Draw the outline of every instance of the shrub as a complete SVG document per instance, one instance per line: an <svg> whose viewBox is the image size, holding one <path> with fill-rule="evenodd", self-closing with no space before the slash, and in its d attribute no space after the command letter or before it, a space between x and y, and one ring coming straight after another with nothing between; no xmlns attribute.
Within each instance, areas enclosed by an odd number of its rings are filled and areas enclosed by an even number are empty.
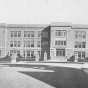
<svg viewBox="0 0 88 88"><path fill-rule="evenodd" d="M8 55L4 56L6 57L0 58L0 61L11 61L11 57Z"/></svg>
<svg viewBox="0 0 88 88"><path fill-rule="evenodd" d="M75 59L75 55L74 55L70 57L69 61L74 61Z"/></svg>
<svg viewBox="0 0 88 88"><path fill-rule="evenodd" d="M18 58L20 57L18 57L17 56L16 61L35 61L35 57L34 56L32 57L26 57L26 59L23 57Z"/></svg>
<svg viewBox="0 0 88 88"><path fill-rule="evenodd" d="M18 58L22 58L22 55L19 55Z"/></svg>
<svg viewBox="0 0 88 88"><path fill-rule="evenodd" d="M87 59L88 59L88 57L84 58Z"/></svg>

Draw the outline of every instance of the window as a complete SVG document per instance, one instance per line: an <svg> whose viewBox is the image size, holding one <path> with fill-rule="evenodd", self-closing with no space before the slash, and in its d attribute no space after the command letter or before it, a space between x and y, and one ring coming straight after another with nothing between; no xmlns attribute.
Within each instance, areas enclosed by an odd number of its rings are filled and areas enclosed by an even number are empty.
<svg viewBox="0 0 88 88"><path fill-rule="evenodd" d="M28 43L28 47L30 47L30 41L28 41L27 45Z"/></svg>
<svg viewBox="0 0 88 88"><path fill-rule="evenodd" d="M13 31L11 31L11 37L13 37Z"/></svg>
<svg viewBox="0 0 88 88"><path fill-rule="evenodd" d="M25 58L25 51L23 53Z"/></svg>
<svg viewBox="0 0 88 88"><path fill-rule="evenodd" d="M37 37L41 37L41 31L36 32L38 33Z"/></svg>
<svg viewBox="0 0 88 88"><path fill-rule="evenodd" d="M30 37L30 31L28 31L28 37Z"/></svg>
<svg viewBox="0 0 88 88"><path fill-rule="evenodd" d="M65 45L66 45L66 41L62 41L56 40L55 43L56 46Z"/></svg>
<svg viewBox="0 0 88 88"><path fill-rule="evenodd" d="M27 56L30 57L30 51L27 51Z"/></svg>
<svg viewBox="0 0 88 88"><path fill-rule="evenodd" d="M31 41L31 47L34 47L34 41Z"/></svg>
<svg viewBox="0 0 88 88"><path fill-rule="evenodd" d="M20 45L20 41L18 41L18 47L20 47L21 43Z"/></svg>
<svg viewBox="0 0 88 88"><path fill-rule="evenodd" d="M37 47L40 47L42 45L40 43L42 42L38 41L37 42Z"/></svg>
<svg viewBox="0 0 88 88"><path fill-rule="evenodd" d="M13 41L10 41L10 47L13 47Z"/></svg>
<svg viewBox="0 0 88 88"><path fill-rule="evenodd" d="M27 37L27 31L24 31L24 37Z"/></svg>
<svg viewBox="0 0 88 88"><path fill-rule="evenodd" d="M34 51L31 51L31 57L34 56Z"/></svg>
<svg viewBox="0 0 88 88"><path fill-rule="evenodd" d="M14 31L14 37L17 37L17 31Z"/></svg>
<svg viewBox="0 0 88 88"><path fill-rule="evenodd" d="M85 51L77 51L78 53L78 57L81 58L85 58Z"/></svg>
<svg viewBox="0 0 88 88"><path fill-rule="evenodd" d="M85 42L82 42L82 48L85 48L86 45Z"/></svg>
<svg viewBox="0 0 88 88"><path fill-rule="evenodd" d="M25 40L24 42L24 47L26 47Z"/></svg>
<svg viewBox="0 0 88 88"><path fill-rule="evenodd" d="M14 47L17 47L17 41L14 41Z"/></svg>
<svg viewBox="0 0 88 88"><path fill-rule="evenodd" d="M66 30L56 30L55 32L55 36L56 36L59 37L57 36L62 37L66 37L67 33Z"/></svg>
<svg viewBox="0 0 88 88"><path fill-rule="evenodd" d="M64 41L64 45L66 45L66 41Z"/></svg>
<svg viewBox="0 0 88 88"><path fill-rule="evenodd" d="M79 42L81 41L77 42L76 40L75 44L75 48L85 48L86 47L86 43L84 42Z"/></svg>
<svg viewBox="0 0 88 88"><path fill-rule="evenodd" d="M20 50L17 51L17 56L20 56Z"/></svg>
<svg viewBox="0 0 88 88"><path fill-rule="evenodd" d="M86 32L84 31L75 31L75 38L85 38L86 36Z"/></svg>
<svg viewBox="0 0 88 88"><path fill-rule="evenodd" d="M82 52L82 58L85 58L85 52Z"/></svg>
<svg viewBox="0 0 88 88"><path fill-rule="evenodd" d="M31 31L31 37L34 37L34 31Z"/></svg>
<svg viewBox="0 0 88 88"><path fill-rule="evenodd" d="M24 31L24 37L34 37L34 31Z"/></svg>
<svg viewBox="0 0 88 88"><path fill-rule="evenodd" d="M18 31L18 37L21 37L21 31Z"/></svg>

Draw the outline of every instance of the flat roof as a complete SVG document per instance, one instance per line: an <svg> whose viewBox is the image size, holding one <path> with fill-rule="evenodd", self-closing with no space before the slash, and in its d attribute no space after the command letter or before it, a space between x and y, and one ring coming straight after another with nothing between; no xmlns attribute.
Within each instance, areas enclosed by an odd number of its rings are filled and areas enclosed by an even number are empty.
<svg viewBox="0 0 88 88"><path fill-rule="evenodd" d="M30 28L41 28L48 27L50 25L48 24L7 24L7 28L27 28L25 27Z"/></svg>
<svg viewBox="0 0 88 88"><path fill-rule="evenodd" d="M72 29L88 29L88 24L72 24Z"/></svg>
<svg viewBox="0 0 88 88"><path fill-rule="evenodd" d="M71 27L71 23L69 22L53 22L49 25L52 27L52 26L55 27Z"/></svg>

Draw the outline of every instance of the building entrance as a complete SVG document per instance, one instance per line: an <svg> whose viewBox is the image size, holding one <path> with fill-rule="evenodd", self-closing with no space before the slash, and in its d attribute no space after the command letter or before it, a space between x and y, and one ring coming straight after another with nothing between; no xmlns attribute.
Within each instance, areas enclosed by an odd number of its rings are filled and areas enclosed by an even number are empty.
<svg viewBox="0 0 88 88"><path fill-rule="evenodd" d="M65 56L65 49L56 49L56 56Z"/></svg>

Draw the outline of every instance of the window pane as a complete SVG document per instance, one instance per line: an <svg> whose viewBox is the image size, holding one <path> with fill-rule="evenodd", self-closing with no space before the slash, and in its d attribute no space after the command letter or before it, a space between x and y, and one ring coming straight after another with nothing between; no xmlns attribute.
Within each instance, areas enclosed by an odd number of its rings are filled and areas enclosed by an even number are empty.
<svg viewBox="0 0 88 88"><path fill-rule="evenodd" d="M37 41L37 47L40 47L40 41Z"/></svg>
<svg viewBox="0 0 88 88"><path fill-rule="evenodd" d="M34 37L34 31L31 31L31 37Z"/></svg>
<svg viewBox="0 0 88 88"><path fill-rule="evenodd" d="M86 36L86 32L84 30L82 34L83 36L84 39Z"/></svg>
<svg viewBox="0 0 88 88"><path fill-rule="evenodd" d="M31 41L31 47L34 47L34 41Z"/></svg>
<svg viewBox="0 0 88 88"><path fill-rule="evenodd" d="M14 37L17 37L17 31L14 31Z"/></svg>
<svg viewBox="0 0 88 88"><path fill-rule="evenodd" d="M25 46L25 40L24 42L24 48Z"/></svg>
<svg viewBox="0 0 88 88"><path fill-rule="evenodd" d="M85 58L85 52L82 52L82 58Z"/></svg>
<svg viewBox="0 0 88 88"><path fill-rule="evenodd" d="M58 31L55 31L55 36L58 36Z"/></svg>
<svg viewBox="0 0 88 88"><path fill-rule="evenodd" d="M24 31L24 37L27 37L27 31Z"/></svg>
<svg viewBox="0 0 88 88"><path fill-rule="evenodd" d="M57 45L57 41L55 41L55 45Z"/></svg>
<svg viewBox="0 0 88 88"><path fill-rule="evenodd" d="M28 37L30 37L30 31L28 31Z"/></svg>
<svg viewBox="0 0 88 88"><path fill-rule="evenodd" d="M10 41L10 47L13 47L13 41Z"/></svg>
<svg viewBox="0 0 88 88"><path fill-rule="evenodd" d="M30 51L27 51L27 56L31 57L30 56Z"/></svg>
<svg viewBox="0 0 88 88"><path fill-rule="evenodd" d="M78 48L82 48L82 43L80 42L78 42Z"/></svg>
<svg viewBox="0 0 88 88"><path fill-rule="evenodd" d="M58 31L58 36L61 36L61 31Z"/></svg>
<svg viewBox="0 0 88 88"><path fill-rule="evenodd" d="M21 31L18 31L18 37L21 37Z"/></svg>
<svg viewBox="0 0 88 88"><path fill-rule="evenodd" d="M66 45L66 41L64 41L64 45Z"/></svg>
<svg viewBox="0 0 88 88"><path fill-rule="evenodd" d="M30 41L28 41L28 47L30 47Z"/></svg>
<svg viewBox="0 0 88 88"><path fill-rule="evenodd" d="M78 57L81 58L81 52L78 52Z"/></svg>
<svg viewBox="0 0 88 88"><path fill-rule="evenodd" d="M61 45L63 45L63 41L61 41Z"/></svg>
<svg viewBox="0 0 88 88"><path fill-rule="evenodd" d="M1 55L1 49L0 51L0 57Z"/></svg>
<svg viewBox="0 0 88 88"><path fill-rule="evenodd" d="M41 37L41 31L36 32L38 33L38 37Z"/></svg>
<svg viewBox="0 0 88 88"><path fill-rule="evenodd" d="M59 43L56 45L60 45L60 41L56 41Z"/></svg>
<svg viewBox="0 0 88 88"><path fill-rule="evenodd" d="M18 41L18 47L20 47L21 43L20 45L20 41Z"/></svg>
<svg viewBox="0 0 88 88"><path fill-rule="evenodd" d="M14 41L14 47L17 47L17 41Z"/></svg>
<svg viewBox="0 0 88 88"><path fill-rule="evenodd" d="M31 51L31 56L34 56L34 51Z"/></svg>
<svg viewBox="0 0 88 88"><path fill-rule="evenodd" d="M66 36L66 31L64 31L64 36Z"/></svg>
<svg viewBox="0 0 88 88"><path fill-rule="evenodd" d="M17 56L20 56L20 51L18 49L17 54Z"/></svg>
<svg viewBox="0 0 88 88"><path fill-rule="evenodd" d="M11 37L13 37L13 31L11 31Z"/></svg>

